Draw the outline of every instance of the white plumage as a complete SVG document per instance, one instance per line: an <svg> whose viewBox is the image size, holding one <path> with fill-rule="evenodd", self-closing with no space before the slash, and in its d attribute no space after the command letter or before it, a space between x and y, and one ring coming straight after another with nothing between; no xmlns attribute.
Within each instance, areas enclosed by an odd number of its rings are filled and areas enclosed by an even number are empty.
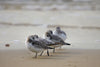
<svg viewBox="0 0 100 67"><path fill-rule="evenodd" d="M53 45L55 44L50 42L49 42L46 40L39 37L37 36L39 35L31 35L30 37L29 35L27 42L27 46L29 50L36 53L35 58L37 58L37 53L42 52L41 54L42 56L43 51L46 50L47 50L47 54L49 57L49 53L48 49L54 49L48 46Z"/></svg>

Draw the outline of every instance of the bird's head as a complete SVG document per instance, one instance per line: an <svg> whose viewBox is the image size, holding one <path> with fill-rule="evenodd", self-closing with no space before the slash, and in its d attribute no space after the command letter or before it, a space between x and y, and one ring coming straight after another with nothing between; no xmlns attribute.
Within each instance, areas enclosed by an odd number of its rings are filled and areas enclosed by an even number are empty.
<svg viewBox="0 0 100 67"><path fill-rule="evenodd" d="M62 29L60 27L56 27L56 31L60 31Z"/></svg>
<svg viewBox="0 0 100 67"><path fill-rule="evenodd" d="M33 35L34 40L35 39L39 38L38 35Z"/></svg>
<svg viewBox="0 0 100 67"><path fill-rule="evenodd" d="M46 33L46 36L49 37L53 34L52 30L48 30Z"/></svg>
<svg viewBox="0 0 100 67"><path fill-rule="evenodd" d="M30 43L35 39L34 36L35 35L30 35L27 40L27 42L31 42Z"/></svg>

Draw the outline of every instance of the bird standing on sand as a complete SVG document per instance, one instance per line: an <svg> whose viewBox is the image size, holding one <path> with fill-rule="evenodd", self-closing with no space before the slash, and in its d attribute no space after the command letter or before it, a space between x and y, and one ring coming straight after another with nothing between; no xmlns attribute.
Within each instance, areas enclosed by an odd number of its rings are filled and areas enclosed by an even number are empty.
<svg viewBox="0 0 100 67"><path fill-rule="evenodd" d="M32 36L34 37L34 39L42 43L43 44L47 44L45 45L50 47L51 46L56 46L58 44L54 42L53 41L42 38L37 35ZM44 51L42 51L40 55L41 57ZM49 55L48 51L49 52L47 49L47 53L48 57Z"/></svg>
<svg viewBox="0 0 100 67"><path fill-rule="evenodd" d="M60 27L56 27L56 30L52 33L55 35L59 37L65 41L67 38L67 36L65 32L61 30L61 28Z"/></svg>
<svg viewBox="0 0 100 67"><path fill-rule="evenodd" d="M49 54L48 49L54 49L50 47L49 47L45 44L42 42L38 40L35 40L35 39L34 35L30 35L32 36L29 36L27 42L27 46L29 50L36 53L35 58L37 58L37 54L40 52L45 51L43 50L47 50L47 54Z"/></svg>
<svg viewBox="0 0 100 67"><path fill-rule="evenodd" d="M54 45L54 49L53 52L55 52L55 47L59 47L63 45L72 45L68 43L65 43L62 38L58 37L58 36L53 34L52 30L50 30L46 32L46 39L48 39L55 43L59 44L58 45Z"/></svg>

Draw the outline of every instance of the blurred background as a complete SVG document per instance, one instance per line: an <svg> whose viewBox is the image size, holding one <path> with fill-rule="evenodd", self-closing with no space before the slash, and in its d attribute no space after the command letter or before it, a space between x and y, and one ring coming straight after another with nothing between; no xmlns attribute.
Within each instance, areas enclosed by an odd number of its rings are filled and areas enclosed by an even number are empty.
<svg viewBox="0 0 100 67"><path fill-rule="evenodd" d="M73 44L70 48L75 48L96 49L100 49L100 0L0 0L0 48L3 49L8 49L10 48L5 48L4 44L8 43L12 44L14 44L10 47L16 49L17 47L22 49L24 47L25 43L26 40L28 36L33 34L37 34L42 37L45 32L50 29L54 31L57 26L60 26L62 30L63 30L67 33L68 37L69 38L65 41L68 42L69 42Z"/></svg>
<svg viewBox="0 0 100 67"><path fill-rule="evenodd" d="M0 0L0 10L100 10L100 1L98 0Z"/></svg>

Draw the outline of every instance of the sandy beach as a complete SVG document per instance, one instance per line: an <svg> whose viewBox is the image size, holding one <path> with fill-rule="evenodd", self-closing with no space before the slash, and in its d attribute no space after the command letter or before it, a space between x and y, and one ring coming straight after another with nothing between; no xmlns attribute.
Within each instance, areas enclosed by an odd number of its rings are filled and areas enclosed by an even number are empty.
<svg viewBox="0 0 100 67"><path fill-rule="evenodd" d="M29 67L27 66L31 67L35 67L33 66L38 67L100 67L100 50L90 50L86 49L88 50L82 49L60 49L62 50L57 49L56 52L57 53L52 54L51 52L51 56L48 57L45 52L44 55L40 57L39 55L37 59L32 57L34 56L34 54L29 52L29 51L25 49L23 50L12 50L0 51L0 66L5 67Z"/></svg>
<svg viewBox="0 0 100 67"><path fill-rule="evenodd" d="M63 46L62 49L56 49L56 53L52 53L52 50L50 50L50 56L48 56L47 57L46 52L42 55L44 56L38 56L38 59L34 58L35 53L30 52L27 48L25 42L27 38L29 35L37 33L38 34L42 37L42 33L43 35L45 31L49 29L53 29L54 30L53 28L45 28L45 29L42 27L19 27L13 26L9 27L5 26L7 27L1 27L0 32L1 37L0 50L0 66L5 67L29 67L27 66L32 67L100 67L100 46L99 37L100 31L98 30L91 30L85 29L87 30L77 29L69 29L63 28L63 30L64 30L69 34L68 37L69 39L65 41L68 42L72 44L71 46ZM5 46L7 43L11 45L8 47ZM39 30L40 28L41 30L41 31ZM96 34L95 36L93 35ZM79 32L80 30L80 34ZM26 30L23 30L24 29ZM3 31L4 30L6 31ZM17 33L18 32L20 33ZM85 36L87 37L84 37Z"/></svg>
<svg viewBox="0 0 100 67"><path fill-rule="evenodd" d="M55 12L44 12L26 11L12 11L6 10L8 11L0 11L0 50L0 67L100 67L100 22L100 12L98 11L70 11L66 12L61 11ZM50 56L48 56L47 57L46 52L42 55L44 56L38 56L38 59L34 58L35 53L30 52L27 48L26 44L25 43L26 40L29 35L37 34L41 37L43 37L43 35L47 30L52 29L50 30L55 30L55 27L49 27L46 25L61 25L61 26L65 25L70 27L69 28L65 27L61 27L67 34L68 35L68 39L65 41L72 44L71 46L63 46L62 49L56 49L56 53L52 53L52 50L50 50ZM72 28L70 26L76 26L78 27L76 28ZM26 24L30 24L27 26L21 24L21 23ZM5 44L9 44L8 48L7 46L6 48ZM39 24L36 26L34 26L34 24ZM33 26L30 25L31 24L33 24ZM87 26L87 28L84 27ZM89 29L88 27L89 25ZM60 19L61 18L63 19ZM93 28L90 28L91 27ZM97 27L99 28L96 28Z"/></svg>

